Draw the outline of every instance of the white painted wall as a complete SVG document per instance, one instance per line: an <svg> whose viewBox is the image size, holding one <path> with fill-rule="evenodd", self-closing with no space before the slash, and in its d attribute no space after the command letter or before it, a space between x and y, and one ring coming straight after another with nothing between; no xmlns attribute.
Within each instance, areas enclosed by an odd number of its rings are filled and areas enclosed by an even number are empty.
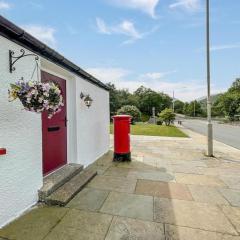
<svg viewBox="0 0 240 240"><path fill-rule="evenodd" d="M42 185L42 132L41 115L22 110L22 104L18 101L8 103L8 92L9 84L13 83L22 77L27 80L31 77L35 64L34 57L25 57L16 63L16 71L9 73L8 51L13 50L18 54L21 47L10 41L0 36L0 147L7 148L8 152L6 156L0 156L0 227L4 225L18 216L38 200L38 190ZM78 163L87 166L108 151L109 147L109 92L75 75L41 57L41 69L67 80L67 104L68 132L67 140L68 158L68 163ZM92 106L88 109L80 98L80 92L89 94L93 100ZM33 81L38 79L35 73Z"/></svg>
<svg viewBox="0 0 240 240"><path fill-rule="evenodd" d="M85 165L86 166L92 163L101 156L109 150L109 92L82 79L77 77L76 80L76 90L77 100L76 105L77 111L77 144L78 158L77 162ZM85 94L89 94L93 101L91 108L87 108L84 102L80 98L80 93L82 92Z"/></svg>
<svg viewBox="0 0 240 240"><path fill-rule="evenodd" d="M16 64L16 71L9 73L9 65L8 50L14 50L18 54L21 47L0 36L0 147L3 147L7 149L7 155L3 156L0 156L0 227L13 219L36 202L38 198L37 191L42 185L42 150L41 115L40 115L22 110L22 104L18 101L12 102L8 102L8 92L9 84L19 80L22 76L26 80L30 78L35 65L34 57L29 57L23 58L18 62ZM36 80L36 75L34 77Z"/></svg>

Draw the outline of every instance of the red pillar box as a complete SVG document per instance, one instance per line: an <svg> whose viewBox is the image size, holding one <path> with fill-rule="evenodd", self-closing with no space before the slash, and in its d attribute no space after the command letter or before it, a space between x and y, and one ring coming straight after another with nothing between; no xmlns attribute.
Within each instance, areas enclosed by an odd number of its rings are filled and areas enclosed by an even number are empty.
<svg viewBox="0 0 240 240"><path fill-rule="evenodd" d="M131 161L130 142L130 128L131 116L127 115L117 115L112 117L113 118L114 128L114 161Z"/></svg>

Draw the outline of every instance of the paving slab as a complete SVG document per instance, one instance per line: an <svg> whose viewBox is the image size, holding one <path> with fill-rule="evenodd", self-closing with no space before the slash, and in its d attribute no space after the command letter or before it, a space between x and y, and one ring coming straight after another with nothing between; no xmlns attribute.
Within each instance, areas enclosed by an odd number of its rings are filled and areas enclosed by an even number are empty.
<svg viewBox="0 0 240 240"><path fill-rule="evenodd" d="M140 169L147 170L145 169L154 170L156 169L156 166L154 166L138 161L130 161L132 162L127 162L115 163L114 165L115 167L126 168L136 169Z"/></svg>
<svg viewBox="0 0 240 240"><path fill-rule="evenodd" d="M199 167L197 168L199 172L198 174L206 175L215 176L219 177L221 180L220 175L220 169L216 167Z"/></svg>
<svg viewBox="0 0 240 240"><path fill-rule="evenodd" d="M208 176L202 175L192 174L176 173L175 176L177 182L185 184L190 184L206 186L220 187L224 187L226 186L223 181L218 178L219 177L213 176Z"/></svg>
<svg viewBox="0 0 240 240"><path fill-rule="evenodd" d="M113 165L114 164L113 161L113 151L111 150L109 151L101 157L95 162L92 165L95 165L100 167L109 166ZM89 166L92 167L91 165Z"/></svg>
<svg viewBox="0 0 240 240"><path fill-rule="evenodd" d="M240 171L240 169L238 169L237 174L236 172L234 176L232 175L227 175L226 176L225 171L222 173L221 177L220 177L225 184L230 188L232 189L236 189L240 190L240 176L238 175ZM230 171L227 171L232 173L230 174L234 174L234 172L235 171L227 169Z"/></svg>
<svg viewBox="0 0 240 240"><path fill-rule="evenodd" d="M0 237L9 239L26 240L42 240L48 233L64 216L67 212L69 210L64 208L48 207L39 207L32 210L21 217L4 228L0 230Z"/></svg>
<svg viewBox="0 0 240 240"><path fill-rule="evenodd" d="M111 167L104 173L104 176L108 176L121 177L127 177L130 171L132 171L132 169L131 168L117 167L113 167L115 166Z"/></svg>
<svg viewBox="0 0 240 240"><path fill-rule="evenodd" d="M153 219L153 197L149 196L138 195L132 194L113 192L111 192L99 212L126 217L139 219L152 221Z"/></svg>
<svg viewBox="0 0 240 240"><path fill-rule="evenodd" d="M240 240L240 238L239 236L235 236L213 232L196 229L185 227L176 226L167 224L166 223L165 228L166 240Z"/></svg>
<svg viewBox="0 0 240 240"><path fill-rule="evenodd" d="M104 214L87 211L82 211L74 209L71 209L62 220L51 232L46 238L46 240L73 240L77 239L84 240L88 239L93 240L104 240L109 227L112 220L112 216Z"/></svg>
<svg viewBox="0 0 240 240"><path fill-rule="evenodd" d="M147 171L130 171L128 175L129 178L138 179L154 180L159 181L170 182L175 181L175 178L173 174L159 171L160 170L149 170Z"/></svg>
<svg viewBox="0 0 240 240"><path fill-rule="evenodd" d="M221 208L224 213L236 229L240 235L240 208L227 206L222 206Z"/></svg>
<svg viewBox="0 0 240 240"><path fill-rule="evenodd" d="M189 188L194 200L198 202L200 202L212 204L225 205L229 205L229 202L220 194L216 188L205 186L192 185L188 185L188 189Z"/></svg>
<svg viewBox="0 0 240 240"><path fill-rule="evenodd" d="M90 232L84 231L74 228L68 227L64 227L64 226L60 228L58 227L51 232L44 240L104 240L105 236L104 235L100 235Z"/></svg>
<svg viewBox="0 0 240 240"><path fill-rule="evenodd" d="M169 182L171 181L175 181L174 175L172 173L166 172L166 170L162 168L147 169L149 168L144 169L140 168L141 169L137 169L122 167L121 168L120 165L117 167L110 167L104 174L104 176L121 177L125 177L135 179L145 179L163 181Z"/></svg>
<svg viewBox="0 0 240 240"><path fill-rule="evenodd" d="M145 221L127 218L121 217L114 217L107 235L105 240L123 240L127 239L132 240L138 239L145 240L165 240L164 229L163 224L159 223L149 222L151 221Z"/></svg>
<svg viewBox="0 0 240 240"><path fill-rule="evenodd" d="M93 165L88 167L88 168L92 168L91 169L96 171L98 175L103 175L110 166L108 165L101 165L93 164Z"/></svg>
<svg viewBox="0 0 240 240"><path fill-rule="evenodd" d="M178 200L174 199L154 198L154 221L158 222L171 224L173 225L184 226L192 228L196 228L204 230L217 232L227 234L233 235L237 235L236 231L232 225L220 209L216 206L210 205L205 203L201 203L190 201Z"/></svg>
<svg viewBox="0 0 240 240"><path fill-rule="evenodd" d="M191 167L207 167L206 163L202 160L201 159L197 160L196 159L192 161L187 161L183 158L180 157L180 158L173 160L171 158L171 162L173 165L173 166L177 165L175 166Z"/></svg>
<svg viewBox="0 0 240 240"><path fill-rule="evenodd" d="M86 186L93 188L104 190L115 191L121 192L132 193L134 192L137 180L135 179L130 179L117 177L109 176L97 176Z"/></svg>
<svg viewBox="0 0 240 240"><path fill-rule="evenodd" d="M180 173L195 174L201 174L204 172L200 170L202 169L201 167L197 167L188 165L172 165L172 168L175 173Z"/></svg>
<svg viewBox="0 0 240 240"><path fill-rule="evenodd" d="M204 159L204 163L208 166L206 167L215 167L216 168L221 166L222 165L222 161L220 159L214 158L208 158Z"/></svg>
<svg viewBox="0 0 240 240"><path fill-rule="evenodd" d="M100 209L103 204L109 193L108 191L101 190L90 188L85 188L68 203L67 207L72 208L84 210L96 211Z"/></svg>
<svg viewBox="0 0 240 240"><path fill-rule="evenodd" d="M240 207L240 190L236 190L225 188L219 188L219 192L225 197L232 206Z"/></svg>
<svg viewBox="0 0 240 240"><path fill-rule="evenodd" d="M173 169L171 163L168 159L164 159L158 158L156 161L156 166L157 168L162 170L164 172L173 172Z"/></svg>
<svg viewBox="0 0 240 240"><path fill-rule="evenodd" d="M138 194L154 196L165 198L185 200L193 200L193 199L189 190L187 186L182 184L176 183L168 183L156 181L142 180L138 180L135 193L136 192Z"/></svg>

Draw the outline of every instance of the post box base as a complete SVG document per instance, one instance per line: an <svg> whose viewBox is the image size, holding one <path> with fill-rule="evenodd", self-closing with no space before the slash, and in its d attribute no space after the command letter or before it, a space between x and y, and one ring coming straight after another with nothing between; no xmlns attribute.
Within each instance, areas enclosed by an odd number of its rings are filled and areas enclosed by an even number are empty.
<svg viewBox="0 0 240 240"><path fill-rule="evenodd" d="M131 152L127 153L123 153L125 154L118 153L114 153L114 156L113 161L131 161Z"/></svg>

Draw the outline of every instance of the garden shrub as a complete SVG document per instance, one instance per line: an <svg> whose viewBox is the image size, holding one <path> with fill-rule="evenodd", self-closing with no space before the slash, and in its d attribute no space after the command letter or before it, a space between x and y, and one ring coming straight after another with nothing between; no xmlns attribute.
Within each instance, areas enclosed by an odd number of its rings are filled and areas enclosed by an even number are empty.
<svg viewBox="0 0 240 240"><path fill-rule="evenodd" d="M133 118L132 119L131 123L134 124L136 122L141 120L141 113L137 107L135 106L130 105L126 105L122 107L117 111L118 116L119 115L129 115Z"/></svg>
<svg viewBox="0 0 240 240"><path fill-rule="evenodd" d="M159 116L159 120L158 118L159 121L163 121L167 127L168 126L175 120L175 113L171 110L173 109L169 109L167 108L161 112L158 116Z"/></svg>

